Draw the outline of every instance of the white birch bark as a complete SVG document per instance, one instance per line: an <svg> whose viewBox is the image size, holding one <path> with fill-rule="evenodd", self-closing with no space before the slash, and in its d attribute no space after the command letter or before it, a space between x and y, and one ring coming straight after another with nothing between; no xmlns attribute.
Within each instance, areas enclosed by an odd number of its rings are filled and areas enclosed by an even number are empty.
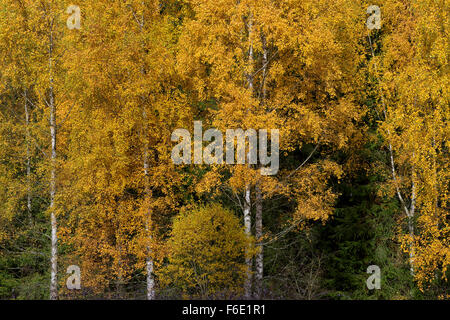
<svg viewBox="0 0 450 320"><path fill-rule="evenodd" d="M57 262L58 258L57 245L57 220L54 208L54 203L56 191L56 133L56 111L54 97L54 81L52 72L53 70L53 48L54 44L53 33L53 20L51 23L49 51L49 70L50 76L49 83L49 96L50 118L51 153L50 191L50 203L51 225L51 270L50 293L50 300L58 300L57 273Z"/></svg>
<svg viewBox="0 0 450 320"><path fill-rule="evenodd" d="M412 172L411 201L409 209L401 193L397 177L392 144L389 140L388 148L389 150L390 163L391 167L391 172L396 190L396 194L407 217L408 221L408 232L411 239L408 245L409 247L409 254L410 274L414 277L414 261L415 251L413 242L414 236L414 226L415 204L416 198L415 181L414 166ZM384 121L388 120L387 119L387 112L383 94L381 87L379 87L379 91L383 110ZM375 59L375 55L369 31L368 37L370 45L372 57ZM374 63L375 71L378 76L377 63ZM389 137L391 135L390 130L388 128L387 132ZM414 152L413 155L414 158Z"/></svg>
<svg viewBox="0 0 450 320"><path fill-rule="evenodd" d="M391 171L396 190L397 196L400 202L407 217L408 221L408 232L411 239L408 245L409 249L409 254L410 274L414 277L414 263L415 251L413 241L415 232L414 229L414 221L415 209L416 195L414 165L412 169L411 180L412 180L411 191L411 203L408 209L407 205L404 200L399 187L393 153L393 148L391 143L389 143L389 150L391 166ZM384 111L385 119L386 117L386 111ZM390 135L389 129L388 134Z"/></svg>
<svg viewBox="0 0 450 320"><path fill-rule="evenodd" d="M152 251L150 246L151 238L151 231L150 227L151 219L151 212L149 207L146 214L146 219L145 223L146 233L149 238L148 240L149 244L147 245L146 270L146 278L147 300L152 300L155 298L155 294L153 272L154 266L152 256ZM147 205L149 204L148 201L150 200L151 194L149 176L149 159L148 150L149 146L148 143L147 136L145 136L143 164L144 168L145 182L145 194ZM143 112L144 126L147 130L143 133L148 133L147 117L144 105L143 106Z"/></svg>
<svg viewBox="0 0 450 320"><path fill-rule="evenodd" d="M258 245L260 250L256 255L255 262L256 273L255 274L255 298L260 299L262 292L263 267L263 247L260 243L263 235L262 228L263 227L262 214L263 209L262 202L262 194L260 188L256 185L255 192L256 196L255 205L255 209L256 213L255 218L255 236L258 242L259 241Z"/></svg>
<svg viewBox="0 0 450 320"><path fill-rule="evenodd" d="M155 300L155 285L153 273L154 269L154 264L152 256L152 252L150 244L152 240L151 235L151 211L148 207L145 218L145 226L146 234L148 237L148 243L146 249L147 253L146 262L146 296L147 300ZM144 141L143 160L143 165L145 180L145 192L144 190L145 201L148 205L151 197L151 193L149 175L149 146L148 137L149 131L147 122L148 120L147 114L145 108L145 97L141 96L141 101L143 125L143 132L142 132ZM133 8L131 8L133 15L139 26L142 37L143 36L145 20L144 13L145 2L143 0L141 4L143 8L142 14L140 18L137 17ZM141 75L145 76L146 73L144 64L141 65ZM142 54L145 55L145 46L142 41Z"/></svg>
<svg viewBox="0 0 450 320"><path fill-rule="evenodd" d="M31 172L30 149L30 127L29 129L30 121L29 112L27 100L28 99L27 94L27 90L24 90L24 100L25 98L24 105L25 118L26 130L26 165L27 187L27 208L30 226L32 223L32 204L31 183Z"/></svg>
<svg viewBox="0 0 450 320"><path fill-rule="evenodd" d="M245 197L244 206L244 223L245 233L247 237L251 237L251 187L249 183L245 187L244 199ZM248 247L245 253L245 260L247 268L246 278L244 285L244 293L246 299L250 299L252 295L252 270L253 260L249 251L250 251ZM248 82L248 86L252 93L254 86L253 82L252 67L249 72L246 76ZM253 62L253 46L250 42L249 51L249 66L252 66ZM252 15L250 14L248 25L248 35L251 42L252 28Z"/></svg>
<svg viewBox="0 0 450 320"><path fill-rule="evenodd" d="M245 198L244 205L244 223L245 233L249 238L251 235L251 190L250 185L246 185L244 197ZM252 271L252 260L248 246L245 253L245 261L247 266L247 270L246 277L244 285L244 293L246 299L251 299L251 293Z"/></svg>
<svg viewBox="0 0 450 320"><path fill-rule="evenodd" d="M263 260L264 254L263 250L264 248L262 244L258 243L259 249L260 251L256 254L255 261L255 282L254 284L255 288L254 292L255 298L260 299L262 294L263 280ZM255 203L255 236L257 241L261 242L263 234L263 220L262 215L263 211L262 196L261 189L256 185L255 192L256 196ZM263 50L263 73L260 87L262 92L260 93L261 97L261 103L264 108L265 102L267 92L266 91L265 81L267 74L268 53L265 36L262 33L261 38Z"/></svg>

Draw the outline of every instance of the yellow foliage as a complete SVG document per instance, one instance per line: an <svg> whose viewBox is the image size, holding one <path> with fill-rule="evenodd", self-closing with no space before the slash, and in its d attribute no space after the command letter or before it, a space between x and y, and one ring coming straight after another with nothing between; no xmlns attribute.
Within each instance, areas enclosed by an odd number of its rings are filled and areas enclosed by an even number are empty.
<svg viewBox="0 0 450 320"><path fill-rule="evenodd" d="M204 298L216 296L227 298L242 294L242 288L246 273L246 266L244 262L245 251L248 246L253 244L253 239L246 236L243 229L234 213L217 204L209 205L182 212L175 218L170 238L167 243L168 249L168 265L161 270L159 274L162 285L174 285L181 288L186 297L194 296ZM253 248L248 254L253 254L257 251Z"/></svg>

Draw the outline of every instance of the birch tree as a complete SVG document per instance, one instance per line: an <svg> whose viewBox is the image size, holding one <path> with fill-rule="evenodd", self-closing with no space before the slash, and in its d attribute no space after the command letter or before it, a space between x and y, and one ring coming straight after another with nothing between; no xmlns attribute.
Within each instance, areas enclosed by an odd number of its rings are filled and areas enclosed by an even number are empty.
<svg viewBox="0 0 450 320"><path fill-rule="evenodd" d="M444 53L448 47L447 26L444 22L448 16L447 11L442 11L437 3L430 1L389 1L382 6L385 27L379 37L380 56L375 55L373 49L377 44L370 35L373 59L372 70L379 82L379 96L382 118L381 133L386 142L393 188L406 219L407 231L399 230L402 246L409 255L410 271L422 288L435 277L436 265L440 266L441 277L445 278L445 274L448 267L447 220L448 213L447 206L448 180L446 155L448 136L448 126L445 119L448 112L448 89L445 84L448 80L448 75L445 71L448 66L448 56Z"/></svg>
<svg viewBox="0 0 450 320"><path fill-rule="evenodd" d="M64 58L64 33L66 29L66 20L64 16L65 9L63 1L43 1L38 3L10 1L6 4L11 13L10 18L20 19L23 25L14 30L11 30L11 34L22 34L25 40L24 45L16 48L22 55L18 62L27 77L24 82L23 98L25 102L25 117L27 142L31 139L29 131L29 106L33 106L41 111L42 117L39 121L43 124L47 121L48 139L35 141L35 145L40 148L40 144L49 146L48 150L41 149L42 153L47 156L46 171L48 175L49 197L49 206L48 211L50 216L51 234L50 273L50 299L55 300L58 296L57 274L58 258L58 234L57 215L55 205L55 200L57 196L57 169L58 165L57 152L57 141L58 131L57 116L67 111L65 104L68 97L64 94L65 88L61 77L63 73L62 62ZM29 178L30 168L29 144L27 144L27 175ZM31 207L30 189L28 191L27 207ZM31 57L26 57L25 52Z"/></svg>
<svg viewBox="0 0 450 320"><path fill-rule="evenodd" d="M352 84L359 80L354 78L358 63L361 59L358 35L362 28L358 28L353 21L358 14L359 5L343 1L338 3L326 1L317 2L275 1L223 1L214 4L203 1L189 1L187 7L192 16L186 23L180 41L181 51L178 58L180 73L189 79L187 87L192 92L193 100L210 101L217 106L217 110L207 110L205 117L215 127L223 131L230 128L257 129L280 129L280 153L301 150L306 146L313 145L313 154L306 153L303 158L298 160L297 168L290 168L275 177L262 177L257 167L241 165L216 167L204 176L202 191L217 189L218 180L229 170L232 176L218 188L234 197L236 205L242 208L247 235L251 233L251 220L249 214L252 208L256 209L255 231L258 236L260 250L256 259L256 283L252 290L247 282L245 286L245 297L260 296L263 276L263 203L276 195L293 199L297 203L295 212L291 212L291 226L286 226L290 231L305 220L326 220L331 213L336 194L326 185L332 176L341 176L342 168L325 154L320 157L315 153L319 145L334 150L346 149L349 140L360 137L360 132L354 122L361 118ZM248 260L249 269L253 271L253 263ZM336 18L336 11L342 20ZM349 56L353 63L348 64Z"/></svg>

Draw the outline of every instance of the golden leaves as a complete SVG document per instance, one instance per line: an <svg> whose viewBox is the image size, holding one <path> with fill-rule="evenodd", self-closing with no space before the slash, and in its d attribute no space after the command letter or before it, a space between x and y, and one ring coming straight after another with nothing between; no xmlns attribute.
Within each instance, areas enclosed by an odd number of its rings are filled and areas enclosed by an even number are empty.
<svg viewBox="0 0 450 320"><path fill-rule="evenodd" d="M175 285L182 288L184 292L203 298L210 297L219 294L231 295L241 293L246 271L246 267L244 263L245 250L248 246L253 244L253 239L247 237L235 214L217 204L212 204L207 206L194 208L190 211L181 212L174 220L171 236L168 242L169 253L168 254L169 264L159 271L160 278L164 285ZM248 254L253 254L257 251L253 248Z"/></svg>

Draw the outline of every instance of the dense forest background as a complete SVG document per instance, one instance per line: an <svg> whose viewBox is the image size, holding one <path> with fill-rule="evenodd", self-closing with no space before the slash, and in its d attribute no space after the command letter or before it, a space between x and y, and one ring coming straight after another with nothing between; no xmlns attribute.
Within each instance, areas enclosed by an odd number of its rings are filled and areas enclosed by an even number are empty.
<svg viewBox="0 0 450 320"><path fill-rule="evenodd" d="M449 0L388 0L384 1L326 0L75 0L0 0L0 299L231 299L238 298L283 299L450 299L449 156ZM194 121L202 121L204 133L207 129L279 129L279 170L276 175L261 175L261 164L175 164L172 160L173 132L181 127L194 135ZM80 267L81 289L67 289L68 266ZM380 289L369 289L367 267L377 265L381 270Z"/></svg>

